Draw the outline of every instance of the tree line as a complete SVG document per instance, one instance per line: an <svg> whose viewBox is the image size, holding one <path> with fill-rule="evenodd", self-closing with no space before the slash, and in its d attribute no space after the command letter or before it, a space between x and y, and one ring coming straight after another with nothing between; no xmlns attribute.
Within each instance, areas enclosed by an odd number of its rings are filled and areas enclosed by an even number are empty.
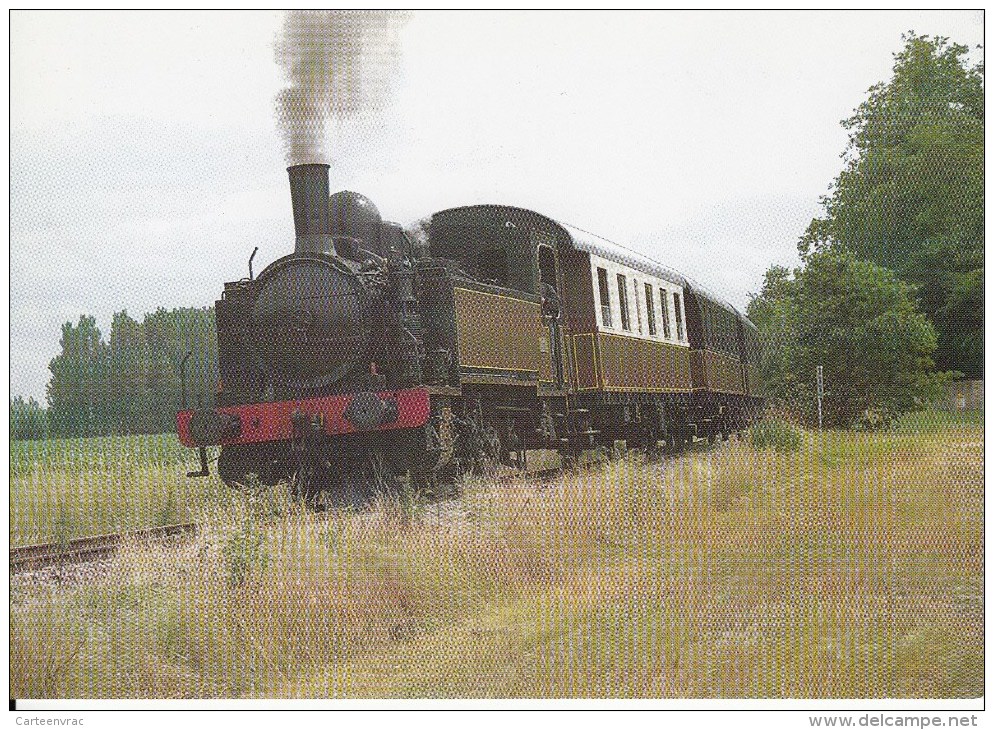
<svg viewBox="0 0 994 730"><path fill-rule="evenodd" d="M76 324L68 322L62 326L61 351L49 364L51 375L46 391L48 408L44 408L33 399L12 398L10 402L10 426L12 438L17 439L159 433L175 430L175 414L181 405L181 364L187 353L192 352L186 367L186 387L189 404L212 405L218 376L217 347L214 310L209 308L158 309L138 322L123 311L114 314L108 338L103 337L93 316L82 315Z"/></svg>
<svg viewBox="0 0 994 730"><path fill-rule="evenodd" d="M816 421L816 366L823 365L825 425L842 427L884 424L902 412L923 406L938 397L943 382L959 376L983 376L984 118L983 62L970 65L968 48L940 37L925 37L910 33L903 36L904 48L896 54L892 80L870 87L867 99L842 124L850 134L842 171L822 200L825 214L812 220L797 246L803 264L792 271L777 265L767 271L762 289L752 300L747 311L767 341L762 368L773 403L809 423Z"/></svg>

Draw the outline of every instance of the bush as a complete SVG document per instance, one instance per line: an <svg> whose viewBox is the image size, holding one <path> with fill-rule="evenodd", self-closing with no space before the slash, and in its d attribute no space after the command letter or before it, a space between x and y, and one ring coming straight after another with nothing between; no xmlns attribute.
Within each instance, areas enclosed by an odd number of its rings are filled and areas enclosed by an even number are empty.
<svg viewBox="0 0 994 730"><path fill-rule="evenodd" d="M9 426L11 440L35 440L47 438L48 434L47 411L33 398L29 398L26 402L20 395L10 399L10 413Z"/></svg>
<svg viewBox="0 0 994 730"><path fill-rule="evenodd" d="M755 424L749 429L747 438L753 447L759 449L771 449L782 453L795 452L801 449L803 441L803 435L801 430L789 422L777 419L766 419Z"/></svg>
<svg viewBox="0 0 994 730"><path fill-rule="evenodd" d="M764 382L774 404L789 409L808 425L817 423L817 370L822 366L824 375L823 422L828 428L849 428L858 421L866 428L882 427L894 416L919 408L938 397L951 374L934 372L931 357L937 346L935 329L918 308L914 288L898 279L892 271L859 259L844 251L827 250L805 256L804 265L792 273L780 266L768 270L762 292L749 304L749 313L766 345L760 363Z"/></svg>
<svg viewBox="0 0 994 730"><path fill-rule="evenodd" d="M264 541L265 535L249 521L242 528L229 536L223 550L228 567L228 585L233 587L242 586L250 575L264 571L268 564L269 556Z"/></svg>

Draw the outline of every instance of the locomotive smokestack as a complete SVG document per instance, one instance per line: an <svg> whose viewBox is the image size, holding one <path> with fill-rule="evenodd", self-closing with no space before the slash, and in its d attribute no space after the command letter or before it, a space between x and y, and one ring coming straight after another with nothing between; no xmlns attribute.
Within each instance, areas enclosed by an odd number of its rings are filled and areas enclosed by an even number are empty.
<svg viewBox="0 0 994 730"><path fill-rule="evenodd" d="M298 164L288 168L296 238L295 253L324 253L334 255L335 249L332 239L329 206L329 164Z"/></svg>

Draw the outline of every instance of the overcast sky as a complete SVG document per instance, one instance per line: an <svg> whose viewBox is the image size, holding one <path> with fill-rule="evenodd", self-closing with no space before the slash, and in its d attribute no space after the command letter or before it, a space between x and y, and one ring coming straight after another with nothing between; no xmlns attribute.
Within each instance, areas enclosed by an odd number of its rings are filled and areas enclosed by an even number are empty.
<svg viewBox="0 0 994 730"><path fill-rule="evenodd" d="M847 137L839 123L863 100L870 85L888 79L903 31L943 35L972 46L983 43L982 13L970 11L712 12L631 13L417 13L403 30L403 64L393 103L385 112L340 126L332 134L332 189L356 189L372 198L386 218L404 223L446 207L487 201L525 206L615 240L690 275L741 307L771 264L796 263L796 244L840 168ZM13 12L11 18L11 392L44 399L48 363L59 351L60 325L92 313L106 336L112 312L124 309L137 319L154 308L210 305L225 281L246 276L248 255L258 245L256 270L294 248L285 168L272 102L282 83L272 50L280 14L244 12Z"/></svg>

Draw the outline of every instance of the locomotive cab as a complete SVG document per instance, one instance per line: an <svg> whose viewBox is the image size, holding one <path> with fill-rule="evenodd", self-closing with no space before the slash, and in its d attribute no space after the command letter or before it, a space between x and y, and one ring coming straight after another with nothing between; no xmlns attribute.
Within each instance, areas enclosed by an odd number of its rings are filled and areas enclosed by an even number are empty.
<svg viewBox="0 0 994 730"><path fill-rule="evenodd" d="M432 216L430 228L430 255L444 265L453 277L456 335L455 349L465 381L527 385L544 390L561 390L566 384L562 322L563 316L559 254L561 230L549 219L527 210L509 206L479 205L441 211Z"/></svg>
<svg viewBox="0 0 994 730"><path fill-rule="evenodd" d="M551 251L555 245L556 237L548 222L524 210L502 206L481 205L444 211L432 217L430 232L430 252L433 257L453 261L470 278L484 283L533 295L540 294L538 251L540 241ZM556 287L554 264L548 264L540 281Z"/></svg>

